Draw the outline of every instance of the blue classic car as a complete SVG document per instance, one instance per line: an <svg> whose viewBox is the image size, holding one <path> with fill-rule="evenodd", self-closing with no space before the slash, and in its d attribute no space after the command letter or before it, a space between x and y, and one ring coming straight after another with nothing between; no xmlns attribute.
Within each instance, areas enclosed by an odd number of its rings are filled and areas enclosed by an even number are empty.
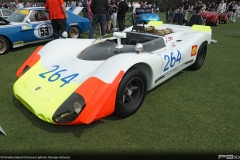
<svg viewBox="0 0 240 160"><path fill-rule="evenodd" d="M160 16L158 14L154 13L153 12L151 8L136 8L135 14L133 14L133 25L141 23L147 24L150 21L160 21Z"/></svg>
<svg viewBox="0 0 240 160"><path fill-rule="evenodd" d="M31 7L29 8L24 8L15 10L6 20L1 18L0 28L0 54L8 53L10 47L15 48L23 46L30 44L48 41L53 39L53 29L51 23L49 19L49 12L43 7ZM90 27L90 23L89 19L79 16L75 14L70 11L67 11L68 16L67 23L67 30L69 38L76 38L80 37L80 34L88 31Z"/></svg>
<svg viewBox="0 0 240 160"><path fill-rule="evenodd" d="M4 8L0 8L0 17L4 18L5 19L9 17L13 12L12 10Z"/></svg>

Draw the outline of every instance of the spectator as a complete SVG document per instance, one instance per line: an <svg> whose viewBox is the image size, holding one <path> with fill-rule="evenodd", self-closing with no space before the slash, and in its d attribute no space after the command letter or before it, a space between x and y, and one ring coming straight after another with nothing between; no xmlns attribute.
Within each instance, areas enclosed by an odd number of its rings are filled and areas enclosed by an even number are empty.
<svg viewBox="0 0 240 160"><path fill-rule="evenodd" d="M237 17L240 17L240 2L239 0L237 7L238 5L237 13Z"/></svg>
<svg viewBox="0 0 240 160"><path fill-rule="evenodd" d="M143 8L147 8L147 3L146 1L143 5Z"/></svg>
<svg viewBox="0 0 240 160"><path fill-rule="evenodd" d="M117 6L117 2L114 1L116 0L112 0L111 3L113 15L112 13L112 19L113 31L116 31L116 27L117 15L118 7Z"/></svg>
<svg viewBox="0 0 240 160"><path fill-rule="evenodd" d="M140 8L141 7L139 1L137 1L137 2L133 4L133 14L135 14L136 10L136 8Z"/></svg>
<svg viewBox="0 0 240 160"><path fill-rule="evenodd" d="M15 0L16 6L17 9L24 8L23 4L21 3L17 0Z"/></svg>
<svg viewBox="0 0 240 160"><path fill-rule="evenodd" d="M220 4L218 6L217 11L220 13L222 13L226 11L226 3L224 3L224 0L222 0Z"/></svg>
<svg viewBox="0 0 240 160"><path fill-rule="evenodd" d="M209 10L211 11L215 11L216 7L216 3L214 2L213 1L210 5Z"/></svg>
<svg viewBox="0 0 240 160"><path fill-rule="evenodd" d="M230 19L231 22L235 23L236 19L236 11L238 8L238 7L235 3L235 1L234 1L230 2L230 3L228 11Z"/></svg>
<svg viewBox="0 0 240 160"><path fill-rule="evenodd" d="M183 5L182 3L183 9L183 13L184 19L186 23L187 26L188 24L188 12L190 9L190 2L189 4L188 0L184 0Z"/></svg>
<svg viewBox="0 0 240 160"><path fill-rule="evenodd" d="M92 22L92 18L93 14L91 10L91 6L90 8L92 0L88 0L87 5L88 17L90 21L90 24Z"/></svg>
<svg viewBox="0 0 240 160"><path fill-rule="evenodd" d="M155 10L155 12L159 12L159 8L158 6Z"/></svg>
<svg viewBox="0 0 240 160"><path fill-rule="evenodd" d="M69 7L76 7L76 5L75 1L71 0L71 6Z"/></svg>
<svg viewBox="0 0 240 160"><path fill-rule="evenodd" d="M93 16L90 30L89 34L89 38L93 38L94 33L97 25L98 25L99 22L101 27L101 32L102 36L105 35L105 31L106 17L106 12L109 6L108 5L108 0L100 0L102 1L96 0L92 0L91 5L91 10L93 14Z"/></svg>
<svg viewBox="0 0 240 160"><path fill-rule="evenodd" d="M105 26L106 30L106 33L109 34L110 33L111 25L111 17L113 13L112 11L111 2L108 2L109 6L109 7L106 13L106 28Z"/></svg>
<svg viewBox="0 0 240 160"><path fill-rule="evenodd" d="M173 17L173 14L172 9L168 9L170 10L166 12L166 22L171 22Z"/></svg>
<svg viewBox="0 0 240 160"><path fill-rule="evenodd" d="M132 5L130 4L132 3L128 2L128 8L129 8L128 10L130 13Z"/></svg>
<svg viewBox="0 0 240 160"><path fill-rule="evenodd" d="M68 17L64 4L64 1L62 0L46 0L45 8L49 10L49 17L52 23L53 30L54 34L54 39L58 39L60 33L66 31L66 20Z"/></svg>
<svg viewBox="0 0 240 160"><path fill-rule="evenodd" d="M82 7L83 7L82 11L83 17L88 18L89 18L88 15L87 5L88 6L87 0L84 0L82 3Z"/></svg>
<svg viewBox="0 0 240 160"><path fill-rule="evenodd" d="M122 2L119 2L118 8L117 21L118 19L119 30L120 32L124 30L125 28L124 23L127 10L128 12L128 7L127 3L123 0L120 1Z"/></svg>
<svg viewBox="0 0 240 160"><path fill-rule="evenodd" d="M195 4L194 8L193 6L194 13L199 14L200 12L201 14L204 6L204 4L203 6L202 1L200 1L196 4Z"/></svg>
<svg viewBox="0 0 240 160"><path fill-rule="evenodd" d="M78 4L79 7L82 7L82 1L79 1Z"/></svg>

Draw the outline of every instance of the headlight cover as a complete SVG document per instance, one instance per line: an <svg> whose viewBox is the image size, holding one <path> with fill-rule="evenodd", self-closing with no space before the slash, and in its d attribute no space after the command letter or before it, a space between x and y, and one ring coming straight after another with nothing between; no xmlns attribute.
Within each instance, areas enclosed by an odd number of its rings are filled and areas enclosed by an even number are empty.
<svg viewBox="0 0 240 160"><path fill-rule="evenodd" d="M57 123L68 123L74 121L79 115L86 105L84 98L80 95L74 92L65 100L55 112L52 118L53 121Z"/></svg>

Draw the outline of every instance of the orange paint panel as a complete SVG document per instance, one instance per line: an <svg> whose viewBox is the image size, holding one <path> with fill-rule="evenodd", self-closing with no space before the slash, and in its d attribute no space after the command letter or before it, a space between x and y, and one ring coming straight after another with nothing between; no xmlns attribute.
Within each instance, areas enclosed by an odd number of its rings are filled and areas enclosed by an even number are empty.
<svg viewBox="0 0 240 160"><path fill-rule="evenodd" d="M68 124L71 125L82 123L88 124L98 119L103 118L112 114L115 108L115 104L116 94L120 81L124 75L124 71L120 71L116 78L114 80L111 84L106 83L95 77L92 77L85 81L75 92L81 95L82 95L85 100L86 104L86 106L80 114L80 115L77 119L72 122Z"/></svg>
<svg viewBox="0 0 240 160"><path fill-rule="evenodd" d="M74 91L84 97L85 102L89 102L92 98L100 84L100 80L99 79L95 77L92 77L88 79L79 86L81 87L79 87Z"/></svg>
<svg viewBox="0 0 240 160"><path fill-rule="evenodd" d="M37 54L41 48L44 46L39 46L30 56L23 64L18 70L16 74L18 78L19 76L20 78L21 73L22 73L26 66L32 67L33 65L37 63L40 58L40 55Z"/></svg>
<svg viewBox="0 0 240 160"><path fill-rule="evenodd" d="M191 55L192 56L196 56L197 50L197 45L193 45L195 46L192 46Z"/></svg>
<svg viewBox="0 0 240 160"><path fill-rule="evenodd" d="M30 67L34 66L39 60L40 59L40 55L36 54L32 60L28 65Z"/></svg>

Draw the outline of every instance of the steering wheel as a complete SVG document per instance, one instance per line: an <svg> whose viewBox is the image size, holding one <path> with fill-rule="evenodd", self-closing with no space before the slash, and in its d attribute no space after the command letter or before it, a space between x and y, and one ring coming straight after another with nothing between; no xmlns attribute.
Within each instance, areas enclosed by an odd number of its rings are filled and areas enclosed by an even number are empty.
<svg viewBox="0 0 240 160"><path fill-rule="evenodd" d="M116 44L116 42L115 41L111 39L107 39L106 41Z"/></svg>

